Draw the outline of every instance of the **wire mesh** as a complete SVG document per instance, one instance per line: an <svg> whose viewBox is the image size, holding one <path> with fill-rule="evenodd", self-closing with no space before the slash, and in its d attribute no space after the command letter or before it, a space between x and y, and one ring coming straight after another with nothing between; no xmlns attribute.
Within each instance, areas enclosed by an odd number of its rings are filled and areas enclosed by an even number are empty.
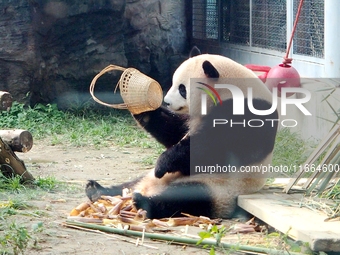
<svg viewBox="0 0 340 255"><path fill-rule="evenodd" d="M239 45L244 45L273 50L281 52L286 52L287 48L287 8L286 0L192 0L192 24L193 38L198 39L219 39L224 42L228 42ZM294 38L292 51L294 54L322 58L324 57L324 0L304 0L302 11ZM291 16L294 20L300 0L293 0L293 12Z"/></svg>
<svg viewBox="0 0 340 255"><path fill-rule="evenodd" d="M262 48L280 51L285 51L286 47L286 0L253 0L252 9L252 46L260 47Z"/></svg>
<svg viewBox="0 0 340 255"><path fill-rule="evenodd" d="M230 0L228 1L222 1L222 40L228 42L243 45L250 45L250 40L249 36L250 34L250 9L249 0Z"/></svg>
<svg viewBox="0 0 340 255"><path fill-rule="evenodd" d="M218 39L218 10L217 1L215 0L207 0L206 15L206 37L210 39Z"/></svg>
<svg viewBox="0 0 340 255"><path fill-rule="evenodd" d="M304 55L313 57L322 58L324 57L324 0L304 0L304 1L294 38L293 45L293 53L300 55ZM300 0L294 0L294 17L295 17L298 7Z"/></svg>
<svg viewBox="0 0 340 255"><path fill-rule="evenodd" d="M219 36L218 29L219 28L218 21L219 17L218 12L218 7L217 0L193 0L192 4L193 8L192 11L193 15L192 20L193 26L192 30L194 38L199 39L218 39L218 34Z"/></svg>
<svg viewBox="0 0 340 255"><path fill-rule="evenodd" d="M205 0L193 0L192 3L192 34L193 38L200 39L206 39L205 36L205 22L206 24L205 17Z"/></svg>

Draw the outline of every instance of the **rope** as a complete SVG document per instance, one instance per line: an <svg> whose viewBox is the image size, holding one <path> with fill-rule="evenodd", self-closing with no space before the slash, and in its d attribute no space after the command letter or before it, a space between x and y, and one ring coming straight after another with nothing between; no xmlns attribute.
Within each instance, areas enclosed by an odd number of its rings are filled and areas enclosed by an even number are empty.
<svg viewBox="0 0 340 255"><path fill-rule="evenodd" d="M288 47L287 46L287 51L283 61L283 65L286 66L289 64L291 64L293 59L288 57L290 56L289 55L292 44L293 39L297 26L298 22L301 12L304 0L300 0L299 7L298 5L298 10L296 15L295 20L292 31Z"/></svg>

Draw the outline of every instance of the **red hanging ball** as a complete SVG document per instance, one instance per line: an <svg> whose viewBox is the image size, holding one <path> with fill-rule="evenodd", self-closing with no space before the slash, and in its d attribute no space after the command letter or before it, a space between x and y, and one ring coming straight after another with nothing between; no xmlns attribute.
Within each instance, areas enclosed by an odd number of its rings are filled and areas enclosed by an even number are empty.
<svg viewBox="0 0 340 255"><path fill-rule="evenodd" d="M290 65L286 64L279 64L279 65L272 67L268 73L267 78L265 83L270 90L272 91L273 88L276 87L278 88L278 96L281 96L281 88L284 87L299 87L301 86L300 81L300 76L296 69ZM291 96L295 93L287 93L287 96Z"/></svg>

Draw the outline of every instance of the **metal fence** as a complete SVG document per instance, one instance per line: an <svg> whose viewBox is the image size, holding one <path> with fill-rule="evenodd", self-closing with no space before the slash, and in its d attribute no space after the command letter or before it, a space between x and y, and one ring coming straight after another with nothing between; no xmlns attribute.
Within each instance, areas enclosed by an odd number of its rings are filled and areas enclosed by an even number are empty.
<svg viewBox="0 0 340 255"><path fill-rule="evenodd" d="M319 58L324 58L324 0L305 0L304 3L294 39L293 52L299 55L311 56ZM294 0L294 15L296 12L299 4L299 0Z"/></svg>
<svg viewBox="0 0 340 255"><path fill-rule="evenodd" d="M219 31L218 33L219 25L218 0L192 0L192 22L193 26L192 30L194 38L199 39L219 39Z"/></svg>
<svg viewBox="0 0 340 255"><path fill-rule="evenodd" d="M222 26L222 36L221 40L227 42L243 45L250 45L250 11L249 0L232 0L228 1L222 1L222 12L221 14L222 18L221 22Z"/></svg>
<svg viewBox="0 0 340 255"><path fill-rule="evenodd" d="M205 10L206 12L206 0L193 0L192 3L192 37L196 39L207 39L207 37L205 33L206 19ZM218 28L218 24L214 24L217 26Z"/></svg>
<svg viewBox="0 0 340 255"><path fill-rule="evenodd" d="M292 29L291 25L294 20L300 0L293 0L293 6L287 4L287 0L192 0L192 36L194 39L209 40L213 40L239 45L267 49L282 52L286 51L287 43L287 30L289 35ZM320 58L324 58L324 0L305 0L293 43L293 53L295 54ZM292 19L287 21L287 17Z"/></svg>
<svg viewBox="0 0 340 255"><path fill-rule="evenodd" d="M280 51L280 52L285 51L286 47L286 36L287 32L286 19L286 0L252 0L252 23L251 21L252 28L252 46L268 49Z"/></svg>

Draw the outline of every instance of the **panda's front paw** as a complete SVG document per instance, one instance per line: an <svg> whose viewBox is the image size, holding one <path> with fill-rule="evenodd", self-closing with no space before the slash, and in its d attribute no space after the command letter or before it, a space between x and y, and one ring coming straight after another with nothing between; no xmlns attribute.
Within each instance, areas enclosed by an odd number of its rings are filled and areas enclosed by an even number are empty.
<svg viewBox="0 0 340 255"><path fill-rule="evenodd" d="M161 178L167 173L181 172L184 175L190 175L190 154L189 150L185 150L186 148L187 147L174 146L161 154L158 159L155 168L155 177L160 178Z"/></svg>
<svg viewBox="0 0 340 255"><path fill-rule="evenodd" d="M157 161L155 168L155 177L160 178L162 178L167 172L171 172L170 168L168 164L168 161L167 156L164 152L163 154L161 154Z"/></svg>
<svg viewBox="0 0 340 255"><path fill-rule="evenodd" d="M149 198L144 196L140 193L138 192L134 192L132 197L133 203L133 204L137 210L140 209L146 210L148 212L150 209L150 204Z"/></svg>
<svg viewBox="0 0 340 255"><path fill-rule="evenodd" d="M89 180L87 184L86 185L85 190L86 194L91 201L94 202L101 198L102 194L103 196L105 192L105 188L100 185L100 184L93 180Z"/></svg>
<svg viewBox="0 0 340 255"><path fill-rule="evenodd" d="M156 166L155 169L155 177L160 178L161 178L165 175L166 171L166 169L162 169L162 167L160 167Z"/></svg>

